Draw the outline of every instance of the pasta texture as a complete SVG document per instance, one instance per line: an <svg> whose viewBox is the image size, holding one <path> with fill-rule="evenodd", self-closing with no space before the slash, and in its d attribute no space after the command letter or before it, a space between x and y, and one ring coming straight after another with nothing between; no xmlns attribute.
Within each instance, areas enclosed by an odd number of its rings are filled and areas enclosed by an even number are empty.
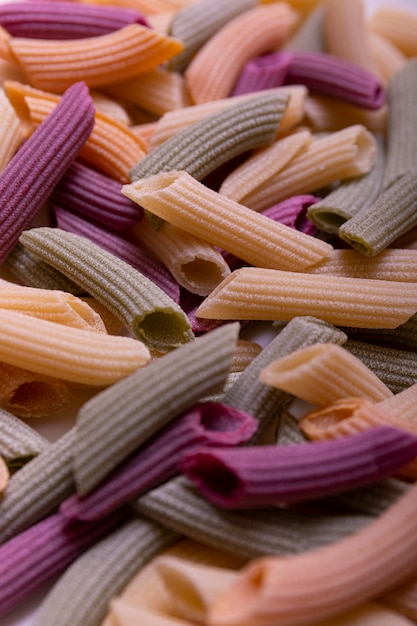
<svg viewBox="0 0 417 626"><path fill-rule="evenodd" d="M223 319L288 320L295 316L304 315L316 316L332 324L344 326L355 326L359 328L395 328L406 322L417 311L417 302L414 283L352 278L257 268L242 268L235 271L226 279L206 298L197 311L198 317Z"/></svg>
<svg viewBox="0 0 417 626"><path fill-rule="evenodd" d="M10 102L5 93L4 89L0 89L0 135L1 139L0 162L0 171L3 171L19 148L23 140L23 134L20 127L19 120Z"/></svg>
<svg viewBox="0 0 417 626"><path fill-rule="evenodd" d="M11 473L12 473L21 467L32 458L35 457L48 447L49 443L41 434L11 413L1 408L0 413L0 455L6 463Z"/></svg>
<svg viewBox="0 0 417 626"><path fill-rule="evenodd" d="M385 37L397 47L402 53L408 57L416 56L417 50L414 34L417 23L417 19L414 13L403 9L399 7L388 6L378 7L371 17L369 25L371 31Z"/></svg>
<svg viewBox="0 0 417 626"><path fill-rule="evenodd" d="M210 189L196 180L189 173L172 171L155 175L123 186L122 192L147 210L161 218L214 245L219 246L252 264L267 267L299 269L313 264L329 254L332 249L330 245L264 217Z"/></svg>
<svg viewBox="0 0 417 626"><path fill-rule="evenodd" d="M24 232L19 240L23 245L79 284L120 319L135 337L145 342L148 346L163 352L192 340L193 336L187 319L181 308L158 287L134 268L85 238L55 228L41 227Z"/></svg>
<svg viewBox="0 0 417 626"><path fill-rule="evenodd" d="M311 95L306 99L305 108L305 122L314 132L323 132L338 131L349 125L361 124L372 132L385 132L387 126L388 112L388 106L384 105L376 110L370 110L347 103L337 99L325 96Z"/></svg>

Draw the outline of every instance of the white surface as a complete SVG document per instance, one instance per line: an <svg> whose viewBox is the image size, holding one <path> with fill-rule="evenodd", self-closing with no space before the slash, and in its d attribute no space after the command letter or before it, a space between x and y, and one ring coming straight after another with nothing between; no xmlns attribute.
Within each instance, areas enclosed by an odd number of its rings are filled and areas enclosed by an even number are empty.
<svg viewBox="0 0 417 626"><path fill-rule="evenodd" d="M0 626L32 626L37 608L52 585L45 585L26 602L3 618L0 618ZM74 417L76 413L76 406L74 409L66 414L58 420L53 418L37 421L37 428L42 434L52 441L56 440L63 433L74 423ZM417 12L417 0L365 0L367 11L370 15L379 6L389 5L410 10ZM254 338L264 346L273 335L266 324L261 327L261 333ZM6 4L8 0L0 0L0 4ZM79 404L83 404L81 400Z"/></svg>

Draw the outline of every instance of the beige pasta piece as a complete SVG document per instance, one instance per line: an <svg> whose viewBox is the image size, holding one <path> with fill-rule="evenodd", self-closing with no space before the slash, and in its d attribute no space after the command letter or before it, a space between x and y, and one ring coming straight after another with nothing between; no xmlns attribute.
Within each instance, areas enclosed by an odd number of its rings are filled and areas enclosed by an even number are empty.
<svg viewBox="0 0 417 626"><path fill-rule="evenodd" d="M332 246L258 214L210 189L185 172L171 171L148 177L122 187L122 193L152 213L182 229L212 244L223 248L229 252L254 265L295 270L314 264L331 252Z"/></svg>
<svg viewBox="0 0 417 626"><path fill-rule="evenodd" d="M73 396L65 382L56 378L40 375L25 369L4 363L0 363L0 405L5 409L18 416L31 418L48 416L67 407Z"/></svg>
<svg viewBox="0 0 417 626"><path fill-rule="evenodd" d="M9 471L7 466L6 463L2 457L0 457L0 495L6 490L9 479Z"/></svg>
<svg viewBox="0 0 417 626"><path fill-rule="evenodd" d="M362 0L325 0L324 4L325 8L324 19L324 35L327 52L331 54L344 59L362 67L372 73L376 73L372 57L368 28L365 16L365 7Z"/></svg>
<svg viewBox="0 0 417 626"><path fill-rule="evenodd" d="M219 99L214 101L198 104L175 110L166 113L157 121L155 129L150 145L150 149L156 147L188 126L202 119L227 107L236 104L240 101L260 96L256 93ZM301 85L279 87L269 91L274 92L278 95L282 93L287 93L289 98L278 129L278 136L299 124L303 118L305 104L308 92L305 86Z"/></svg>
<svg viewBox="0 0 417 626"><path fill-rule="evenodd" d="M315 405L322 406L329 404L340 398L350 397L354 395L363 397L377 402L392 396L392 392L388 388L377 376L356 357L343 347L335 344L320 343L298 350L271 363L260 371L260 382L278 388Z"/></svg>
<svg viewBox="0 0 417 626"><path fill-rule="evenodd" d="M0 172L3 170L17 151L24 138L20 125L19 119L14 109L2 88L0 88Z"/></svg>
<svg viewBox="0 0 417 626"><path fill-rule="evenodd" d="M230 269L220 252L202 239L196 237L166 222L157 230L153 228L149 220L144 219L134 229L134 235L142 247L146 249L163 263L181 286L198 295L206 296L225 278L230 274Z"/></svg>
<svg viewBox="0 0 417 626"><path fill-rule="evenodd" d="M186 107L189 103L184 77L179 72L171 72L161 67L158 67L137 77L111 84L104 88L105 93L113 97L125 102L136 105L157 116L161 116L169 111Z"/></svg>
<svg viewBox="0 0 417 626"><path fill-rule="evenodd" d="M257 342L240 339L237 343L235 352L233 356L232 364L229 373L234 374L242 371L259 355L262 350L262 348Z"/></svg>
<svg viewBox="0 0 417 626"><path fill-rule="evenodd" d="M291 160L276 176L264 182L246 195L242 202L251 209L261 211L277 203L294 195L313 192L336 181L365 174L371 169L375 161L377 148L374 136L363 125L354 125L320 138L316 139Z"/></svg>
<svg viewBox="0 0 417 626"><path fill-rule="evenodd" d="M407 60L407 58L397 47L384 37L373 32L369 32L369 38L371 50L371 55L375 66L379 75L384 83L388 84L392 76L403 67Z"/></svg>
<svg viewBox="0 0 417 626"><path fill-rule="evenodd" d="M123 80L151 70L181 51L184 45L179 41L139 24L132 24L105 35L68 41L22 38L13 37L8 41L12 53L34 87L60 94L73 83L82 80L90 87L97 88L119 80Z"/></svg>
<svg viewBox="0 0 417 626"><path fill-rule="evenodd" d="M0 309L14 311L76 328L93 330L103 333L107 332L103 321L98 313L83 300L69 293L57 290L33 288L19 285L0 279Z"/></svg>
<svg viewBox="0 0 417 626"><path fill-rule="evenodd" d="M417 41L416 37L417 25L417 16L414 12L405 10L404 8L397 7L392 5L390 6L380 6L372 15L369 21L369 27L371 31L380 35L386 38L402 52L406 57L412 57L417 55Z"/></svg>
<svg viewBox="0 0 417 626"><path fill-rule="evenodd" d="M146 365L150 359L149 350L141 341L127 337L109 335L95 331L73 328L13 311L0 310L0 361L41 374L87 385L103 386L111 384Z"/></svg>
<svg viewBox="0 0 417 626"><path fill-rule="evenodd" d="M131 119L127 110L122 104L111 97L106 95L98 91L91 91L90 94L93 100L95 108L106 116L114 120L127 126L131 125Z"/></svg>
<svg viewBox="0 0 417 626"><path fill-rule="evenodd" d="M307 99L305 105L305 121L315 132L336 131L343 129L348 125L362 124L372 132L385 132L387 124L388 109L385 104L375 111L368 110L330 97L310 95Z"/></svg>
<svg viewBox="0 0 417 626"><path fill-rule="evenodd" d="M386 248L373 257L366 257L355 249L335 249L330 256L324 259L314 266L307 268L305 272L316 274L327 274L335 276L341 276L357 278L400 281L401 282L417 282L417 251L404 249Z"/></svg>
<svg viewBox="0 0 417 626"><path fill-rule="evenodd" d="M225 98L229 96L238 77L245 64L251 59L260 55L280 48L289 37L298 20L298 16L286 2L277 2L269 5L255 7L230 21L224 26L203 45L191 61L185 73L186 83L193 103L200 103Z"/></svg>
<svg viewBox="0 0 417 626"><path fill-rule="evenodd" d="M395 328L409 319L417 310L417 291L413 283L342 277L246 267L235 271L209 295L197 310L197 316L210 319L290 320L294 317L308 315L319 318L331 324L361 328Z"/></svg>
<svg viewBox="0 0 417 626"><path fill-rule="evenodd" d="M411 385L400 392L385 400L380 403L380 408L392 415L396 416L414 423L417 428L417 414L416 410L417 394L417 382L416 384Z"/></svg>
<svg viewBox="0 0 417 626"><path fill-rule="evenodd" d="M224 180L218 192L238 202L245 204L244 198L263 183L273 177L285 167L302 149L307 147L312 141L311 131L305 130L290 135L275 142L272 146L262 149L256 150L246 161L231 172Z"/></svg>
<svg viewBox="0 0 417 626"><path fill-rule="evenodd" d="M146 624L146 626L194 626L191 622L182 620L172 616L160 613L155 613L145 608L130 605L124 601L116 598L110 601L111 614L101 626L136 626L139 624Z"/></svg>

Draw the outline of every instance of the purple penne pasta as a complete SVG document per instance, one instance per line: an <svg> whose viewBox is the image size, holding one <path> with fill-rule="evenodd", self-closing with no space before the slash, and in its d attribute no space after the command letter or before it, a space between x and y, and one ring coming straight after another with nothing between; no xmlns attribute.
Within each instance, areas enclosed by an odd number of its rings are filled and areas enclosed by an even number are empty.
<svg viewBox="0 0 417 626"><path fill-rule="evenodd" d="M71 496L61 504L61 512L68 517L89 521L99 519L138 496L164 482L178 473L178 461L183 456L185 451L201 446L234 446L248 441L257 429L258 423L253 416L219 403L208 402L200 404L165 427L143 446L127 461L104 483L88 496L82 497L75 495Z"/></svg>
<svg viewBox="0 0 417 626"><path fill-rule="evenodd" d="M306 234L313 236L317 236L318 230L314 225L307 217L307 209L321 199L312 195L299 195L287 199L263 211L262 214L276 221L296 229Z"/></svg>
<svg viewBox="0 0 417 626"><path fill-rule="evenodd" d="M148 27L149 25L144 15L135 10L112 6L96 6L72 2L50 1L12 2L0 5L0 25L13 36L39 39L60 40L76 39L104 35L134 23L139 23Z"/></svg>
<svg viewBox="0 0 417 626"><path fill-rule="evenodd" d="M32 592L64 571L84 551L117 527L128 515L128 509L124 508L97 523L89 523L66 519L62 514L57 513L44 519L0 546L0 618L24 601Z"/></svg>
<svg viewBox="0 0 417 626"><path fill-rule="evenodd" d="M3 262L16 243L20 235L30 224L50 195L53 189L73 160L93 129L95 110L85 82L78 82L67 89L54 109L21 147L0 175L0 263Z"/></svg>
<svg viewBox="0 0 417 626"><path fill-rule="evenodd" d="M144 215L143 209L121 193L122 184L78 162L74 162L55 187L51 196L52 201L68 210L111 230L125 230L140 222Z"/></svg>
<svg viewBox="0 0 417 626"><path fill-rule="evenodd" d="M174 278L162 263L141 249L140 247L118 235L105 230L94 224L93 224L53 203L51 203L57 222L57 226L63 230L85 237L132 266L153 282L164 291L178 304L180 299L180 287Z"/></svg>
<svg viewBox="0 0 417 626"><path fill-rule="evenodd" d="M336 98L357 106L373 110L379 109L383 105L385 98L385 92L382 84L376 76L363 68L346 60L327 53L293 51L292 60L285 79L285 84L303 84L311 91L319 94Z"/></svg>
<svg viewBox="0 0 417 626"><path fill-rule="evenodd" d="M195 335L203 334L212 330L225 323L224 321L220 320L198 318L196 315L196 311L204 299L204 297L192 293L185 289L181 289L180 298L181 307L186 314L190 322L191 328Z"/></svg>
<svg viewBox="0 0 417 626"><path fill-rule="evenodd" d="M234 96L246 94L279 87L283 85L292 60L292 54L287 52L269 54L252 59L246 64L241 72L232 94Z"/></svg>
<svg viewBox="0 0 417 626"><path fill-rule="evenodd" d="M289 446L253 446L226 450L211 448L195 450L186 454L180 462L180 469L211 502L224 508L235 509L267 506L279 503L290 503L310 500L372 483L393 474L415 458L417 451L417 436L393 427L378 426L353 435L329 441L300 443Z"/></svg>

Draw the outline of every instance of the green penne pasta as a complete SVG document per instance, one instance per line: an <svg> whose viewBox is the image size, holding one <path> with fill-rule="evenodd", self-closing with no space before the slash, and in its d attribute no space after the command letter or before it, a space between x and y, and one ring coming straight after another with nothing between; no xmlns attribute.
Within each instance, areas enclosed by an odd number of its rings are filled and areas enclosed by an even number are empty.
<svg viewBox="0 0 417 626"><path fill-rule="evenodd" d="M70 566L54 586L41 605L36 615L34 626L94 626L99 626L106 615L110 599L120 592L140 569L157 554L179 539L178 535L154 522L140 517L126 522L120 527L87 551ZM70 596L72 602L67 602Z"/></svg>
<svg viewBox="0 0 417 626"><path fill-rule="evenodd" d="M374 164L370 172L358 177L343 181L323 199L308 208L307 216L319 229L329 233L337 234L340 226L360 211L370 206L377 198L381 190L385 161L385 151L383 137L376 135L376 142L377 150Z"/></svg>
<svg viewBox="0 0 417 626"><path fill-rule="evenodd" d="M347 511L374 516L378 516L391 506L401 497L407 493L410 488L409 484L403 481L392 478L387 478L372 485L352 490L328 499L329 503L334 504L338 510Z"/></svg>
<svg viewBox="0 0 417 626"><path fill-rule="evenodd" d="M19 283L31 287L49 289L56 289L61 291L65 291L78 296L85 295L85 290L56 269L32 253L21 244L18 241L3 264Z"/></svg>
<svg viewBox="0 0 417 626"><path fill-rule="evenodd" d="M150 347L161 352L177 347L193 339L193 334L187 317L180 307L164 292L152 282L130 265L83 237L56 228L42 227L25 231L20 238L20 242L32 252L77 283L108 308L126 327L136 338L140 339Z"/></svg>
<svg viewBox="0 0 417 626"><path fill-rule="evenodd" d="M411 349L417 348L417 314L415 314L404 323L393 329L386 329L370 328L366 329L353 327L344 327L343 329L350 338L377 344L381 343L385 345L388 341L390 345L399 346L405 346Z"/></svg>
<svg viewBox="0 0 417 626"><path fill-rule="evenodd" d="M394 74L389 83L387 90L389 113L387 135L388 139L387 150L387 160L384 175L383 186L385 190L410 170L416 171L415 157L417 148L417 110L415 104L415 96L417 89L417 58L408 60L404 66Z"/></svg>
<svg viewBox="0 0 417 626"><path fill-rule="evenodd" d="M323 4L319 4L317 7L311 10L300 26L285 45L283 50L298 51L326 52L326 46L324 36L324 23L325 9Z"/></svg>
<svg viewBox="0 0 417 626"><path fill-rule="evenodd" d="M98 394L85 404L78 413L74 449L74 472L78 494L84 495L91 491L111 470L138 446L163 426L205 396L222 388L230 368L240 325L235 323L223 326L197 339L193 343L174 351Z"/></svg>
<svg viewBox="0 0 417 626"><path fill-rule="evenodd" d="M280 422L276 437L276 441L277 445L290 445L305 442L307 438L298 426L298 418L287 408L285 408L282 413Z"/></svg>
<svg viewBox="0 0 417 626"><path fill-rule="evenodd" d="M260 371L270 363L298 349L317 343L333 342L342 345L348 338L343 332L315 317L294 317L281 331L262 351L242 373L237 381L224 395L222 401L226 404L247 412L256 417L260 424L255 438L259 437L271 422L278 420L284 405L292 398L289 394L259 382Z"/></svg>
<svg viewBox="0 0 417 626"><path fill-rule="evenodd" d="M179 71L184 70L194 55L206 41L226 23L243 12L256 7L256 0L201 0L186 7L175 14L170 26L169 34L183 42L185 49L169 61L169 68Z"/></svg>
<svg viewBox="0 0 417 626"><path fill-rule="evenodd" d="M74 484L72 472L72 452L75 432L72 428L56 442L48 446L10 478L6 491L0 503L0 544L16 535L56 509L60 502L74 491Z"/></svg>
<svg viewBox="0 0 417 626"><path fill-rule="evenodd" d="M12 472L17 470L34 457L38 455L49 447L49 443L43 436L20 419L15 416L4 409L0 409L0 455L5 461L10 471Z"/></svg>
<svg viewBox="0 0 417 626"><path fill-rule="evenodd" d="M210 115L179 132L152 151L130 170L130 178L132 182L164 171L177 170L186 171L197 180L201 180L220 165L249 150L272 143L276 137L279 125L288 103L289 94L268 91L252 98L241 99L238 103Z"/></svg>
<svg viewBox="0 0 417 626"><path fill-rule="evenodd" d="M369 256L374 256L386 248L399 237L406 233L417 225L417 170L413 171L410 170L398 178L369 206L363 208L339 228L338 234L341 239L363 254Z"/></svg>
<svg viewBox="0 0 417 626"><path fill-rule="evenodd" d="M327 513L310 516L287 509L275 507L249 510L229 511L213 506L195 490L191 483L182 476L169 481L139 498L134 505L137 510L164 525L190 538L247 558L270 554L292 554L328 544L356 531L370 521L370 517L365 515L331 515Z"/></svg>

